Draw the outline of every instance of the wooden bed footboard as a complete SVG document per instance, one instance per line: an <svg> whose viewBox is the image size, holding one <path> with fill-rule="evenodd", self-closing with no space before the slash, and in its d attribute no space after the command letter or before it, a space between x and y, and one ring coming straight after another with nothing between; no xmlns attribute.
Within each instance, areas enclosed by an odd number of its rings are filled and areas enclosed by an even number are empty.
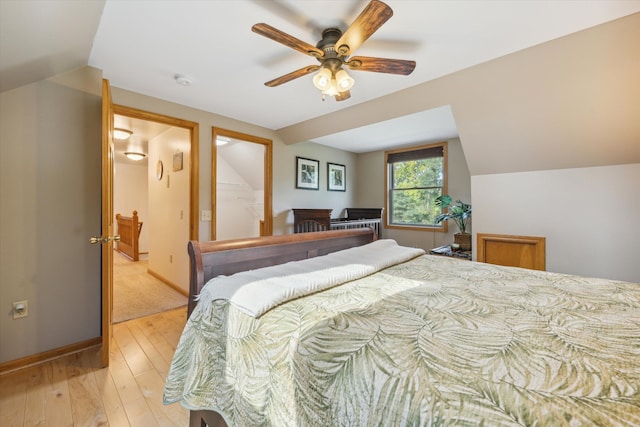
<svg viewBox="0 0 640 427"><path fill-rule="evenodd" d="M139 222L138 213L135 209L131 217L125 217L118 213L116 216L117 230L120 240L116 242L115 249L132 260L137 262L139 259L139 237L143 223Z"/></svg>
<svg viewBox="0 0 640 427"><path fill-rule="evenodd" d="M239 272L323 255L373 242L378 238L376 234L371 228L324 231L313 233L307 233L207 242L190 241L187 246L190 259L190 287L188 307L188 316L196 306L195 298L207 281L219 275L229 275ZM226 423L221 415L214 411L191 410L189 427L227 427Z"/></svg>
<svg viewBox="0 0 640 427"><path fill-rule="evenodd" d="M188 316L192 312L196 304L195 298L207 281L219 275L229 275L239 272L324 255L341 250L363 245L372 242L377 238L375 232L369 228L338 230L241 239L204 242L192 241L188 242L188 251L190 259L190 283L188 309Z"/></svg>

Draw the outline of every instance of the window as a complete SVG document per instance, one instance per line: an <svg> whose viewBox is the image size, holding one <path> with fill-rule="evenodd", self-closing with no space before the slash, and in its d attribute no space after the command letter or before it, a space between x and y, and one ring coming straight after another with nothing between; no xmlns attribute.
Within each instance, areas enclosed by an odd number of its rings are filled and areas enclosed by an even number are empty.
<svg viewBox="0 0 640 427"><path fill-rule="evenodd" d="M441 208L435 204L435 198L447 193L446 177L447 153L447 142L434 144L389 151L385 152L385 180L386 184L385 201L387 208L387 213L385 226L391 228L420 228L435 229L446 231L446 223L434 224L436 216L441 213Z"/></svg>

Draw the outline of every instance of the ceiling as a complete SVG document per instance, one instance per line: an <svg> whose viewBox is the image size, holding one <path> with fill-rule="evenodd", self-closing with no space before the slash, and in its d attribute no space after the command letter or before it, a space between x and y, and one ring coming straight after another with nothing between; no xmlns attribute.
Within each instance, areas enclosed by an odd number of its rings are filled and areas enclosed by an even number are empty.
<svg viewBox="0 0 640 427"><path fill-rule="evenodd" d="M114 115L114 127L130 130L132 134L128 139L124 140L114 139L114 147L115 157L114 159L116 163L147 166L148 162L147 157L141 160L132 160L126 157L125 152L129 151L147 154L149 153L148 147L149 141L165 132L171 128L171 126L155 122L131 118L119 115Z"/></svg>
<svg viewBox="0 0 640 427"><path fill-rule="evenodd" d="M351 71L355 83L348 101L322 100L309 75L274 88L264 87L264 82L316 62L312 58L252 32L251 25L264 22L315 46L322 29L333 26L345 29L367 4L368 0L323 1L299 0L138 1L94 0L4 1L0 2L0 89L4 91L86 65L100 69L113 86L277 130L390 94L534 45L640 11L640 0L517 1L477 0L443 1L387 0L395 15L356 51L357 55L416 60L416 70L409 76ZM315 142L355 152L371 151L411 143L414 139L435 140L457 136L455 119L447 105L433 110L393 119L393 134L387 133L388 126L376 125L335 133L328 129ZM189 86L178 85L174 79L175 74L187 75L193 83Z"/></svg>

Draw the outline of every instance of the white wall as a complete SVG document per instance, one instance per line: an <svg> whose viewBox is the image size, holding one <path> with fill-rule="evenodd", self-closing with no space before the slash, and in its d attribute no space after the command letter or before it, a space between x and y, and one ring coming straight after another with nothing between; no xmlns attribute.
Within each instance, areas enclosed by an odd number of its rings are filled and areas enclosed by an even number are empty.
<svg viewBox="0 0 640 427"><path fill-rule="evenodd" d="M285 234L293 232L293 208L313 208L332 209L331 216L337 218L345 216L344 208L356 207L356 197L358 190L356 177L359 172L356 154L309 142L304 142L292 145L277 144L274 148L274 201L273 205L274 215L274 234ZM296 166L296 156L320 161L319 190L295 189ZM346 184L347 192L327 191L327 162L342 164L346 166Z"/></svg>
<svg viewBox="0 0 640 427"><path fill-rule="evenodd" d="M100 245L90 245L89 238L93 235L100 236L101 152L101 96L48 81L42 81L0 94L0 363L100 337L100 278ZM29 305L29 317L13 320L11 302L27 300ZM88 73L86 81L81 69L75 82L91 81L100 90L100 76Z"/></svg>
<svg viewBox="0 0 640 427"><path fill-rule="evenodd" d="M143 222L143 226L139 238L139 253L149 253L148 238L148 232L146 223L148 216L148 165L134 165L122 163L116 163L114 174L114 215L119 213L124 216L132 216L134 209L138 212L139 221ZM114 216L114 227L118 226Z"/></svg>
<svg viewBox="0 0 640 427"><path fill-rule="evenodd" d="M546 238L546 266L549 271L630 281L640 283L640 263L637 248L640 238L640 164L474 176L471 179L472 186L474 243L477 233L490 233L541 236Z"/></svg>
<svg viewBox="0 0 640 427"><path fill-rule="evenodd" d="M216 239L221 240L259 236L260 232L259 222L262 216L258 214L257 209L250 209L260 201L259 210L264 211L263 198L256 201L256 194L252 187L219 155L217 161L217 177L218 181L217 188L216 215ZM264 192L257 193L263 197ZM260 159L263 165L265 160Z"/></svg>
<svg viewBox="0 0 640 427"><path fill-rule="evenodd" d="M149 141L149 151L148 184L149 206L148 219L145 225L148 234L149 248L149 270L171 283L187 291L189 287L189 262L186 248L189 240L189 189L190 147L189 132L185 129L172 127L167 131ZM175 172L172 169L174 153L183 152L183 169ZM156 174L156 166L160 159L163 163L163 177L158 181Z"/></svg>

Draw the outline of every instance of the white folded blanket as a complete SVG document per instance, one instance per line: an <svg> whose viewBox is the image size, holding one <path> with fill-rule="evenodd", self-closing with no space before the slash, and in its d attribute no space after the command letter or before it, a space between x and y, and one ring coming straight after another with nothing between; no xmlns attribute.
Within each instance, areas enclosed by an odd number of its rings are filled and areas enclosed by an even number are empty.
<svg viewBox="0 0 640 427"><path fill-rule="evenodd" d="M207 282L198 298L200 305L207 305L212 301L222 299L228 300L239 309L256 318L273 308L288 301L342 284L374 273L387 267L407 261L425 253L422 249L399 246L393 239L383 239L365 245L336 252L323 256L242 272L229 276L219 276Z"/></svg>

